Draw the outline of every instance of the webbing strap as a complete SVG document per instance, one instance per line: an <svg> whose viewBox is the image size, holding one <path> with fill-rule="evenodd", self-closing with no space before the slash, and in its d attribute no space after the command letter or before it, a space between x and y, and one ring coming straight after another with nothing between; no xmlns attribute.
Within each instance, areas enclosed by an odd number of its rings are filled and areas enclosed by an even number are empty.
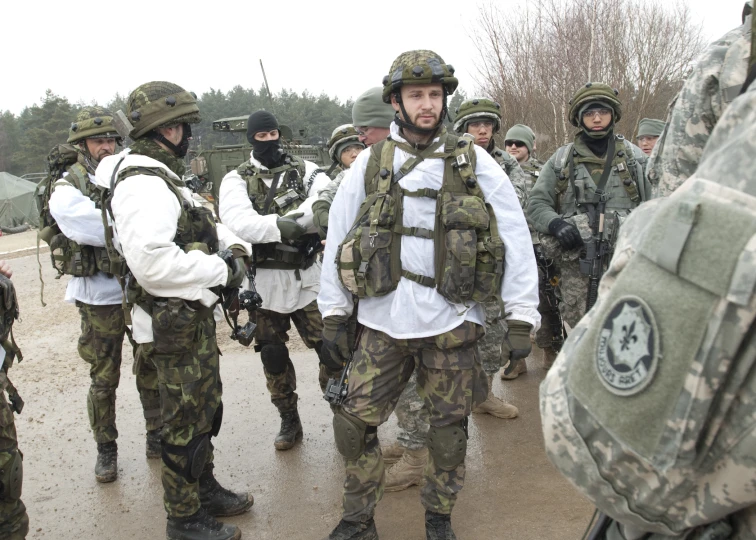
<svg viewBox="0 0 756 540"><path fill-rule="evenodd" d="M412 281L427 287L432 288L436 286L435 280L429 277L416 274L407 270L402 269L401 276Z"/></svg>
<svg viewBox="0 0 756 540"><path fill-rule="evenodd" d="M420 227L409 227L399 226L395 228L395 232L405 236L412 236L421 238L432 239L434 238L434 232L433 230Z"/></svg>
<svg viewBox="0 0 756 540"><path fill-rule="evenodd" d="M430 188L424 188L412 191L402 188L401 190L403 195L407 197L424 197L434 199L438 198L439 190L434 189Z"/></svg>

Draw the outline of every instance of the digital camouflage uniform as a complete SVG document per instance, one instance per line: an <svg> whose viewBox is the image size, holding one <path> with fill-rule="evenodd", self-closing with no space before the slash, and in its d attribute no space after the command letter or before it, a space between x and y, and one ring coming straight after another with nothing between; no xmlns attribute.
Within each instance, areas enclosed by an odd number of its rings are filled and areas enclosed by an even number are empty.
<svg viewBox="0 0 756 540"><path fill-rule="evenodd" d="M93 305L76 302L80 313L82 333L78 341L78 353L90 366L91 384L87 400L87 406L91 428L96 442L103 443L115 440L118 436L116 425L116 392L119 383L124 335L128 335L133 350L137 388L139 392L148 431L160 428L162 424L160 413L160 398L157 374L153 363L139 356L137 345L131 338L130 332L126 327L122 305Z"/></svg>
<svg viewBox="0 0 756 540"><path fill-rule="evenodd" d="M534 228L541 233L541 246L546 256L556 261L562 273L557 291L563 321L572 328L585 313L589 278L580 269L579 258L583 256L584 248L562 250L555 238L549 232L549 224L555 219L563 219L577 228L585 245L593 239L587 208L593 205L594 195L606 162L606 156L596 157L578 131L574 143L561 147L542 168L540 175L530 193L527 210L528 219ZM644 173L647 157L638 147L613 132L613 126L621 116L621 105L609 87L599 83L590 83L578 91L571 102L570 119L576 127L583 124L578 118L587 104L599 102L613 109L613 121L604 133L606 138L614 137L615 152L611 164L612 168L604 189L609 198L606 204L604 238L614 245L620 224L633 208L649 197L650 187ZM570 160L574 163L574 178L570 179Z"/></svg>
<svg viewBox="0 0 756 540"><path fill-rule="evenodd" d="M22 455L18 447L16 430L14 420L14 411L19 414L21 410L13 402L20 399L8 377L8 372L15 359L21 360L21 355L11 335L11 328L19 312L14 287L10 279L0 275L0 304L2 312L0 319L0 344L2 357L0 373L0 479L0 538L11 540L23 540L29 531L29 520L24 503L20 499L23 476Z"/></svg>
<svg viewBox="0 0 756 540"><path fill-rule="evenodd" d="M475 344L482 336L485 329L471 322L465 322L454 330L432 337L407 340L394 339L384 333L365 327L355 353L349 379L349 390L343 406L344 412L363 421L369 426L375 427L387 421L410 377L417 370L417 386L433 427L442 427L466 420L473 408L484 401L488 393L488 381L482 369ZM356 460L347 459L343 501L344 509L343 518L348 521L361 522L373 517L376 505L383 495L382 485L384 467L376 432L368 428L365 452ZM464 481L465 467L463 462L451 470L445 470L435 464L430 454L424 473L425 482L421 494L422 505L428 510L443 514L450 514Z"/></svg>
<svg viewBox="0 0 756 540"><path fill-rule="evenodd" d="M549 459L600 511L611 518L604 532L590 537L605 540L645 539L654 540L727 538L737 540L756 540L756 334L753 330L756 317L756 184L753 173L756 150L756 87L752 84L747 93L735 99L716 125L694 175L668 197L644 204L625 221L612 263L602 280L597 304L574 329L540 390L544 440Z"/></svg>
<svg viewBox="0 0 756 540"><path fill-rule="evenodd" d="M666 127L651 154L647 172L652 188L652 197L664 197L670 194L695 172L705 146L717 122L738 94L746 76L751 40L751 14L742 25L732 30L710 45L701 57L697 59L693 71L684 84L681 91L671 104Z"/></svg>

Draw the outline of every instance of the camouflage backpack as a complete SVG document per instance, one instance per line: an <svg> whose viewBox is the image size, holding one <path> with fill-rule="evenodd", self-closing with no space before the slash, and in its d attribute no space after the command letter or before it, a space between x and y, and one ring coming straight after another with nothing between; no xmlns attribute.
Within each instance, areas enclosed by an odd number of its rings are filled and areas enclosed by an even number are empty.
<svg viewBox="0 0 756 540"><path fill-rule="evenodd" d="M438 151L433 147L418 153L406 144L388 139L372 146L365 174L366 197L361 206L352 228L339 247L336 257L339 277L344 287L360 298L385 295L395 290L401 277L434 289L452 303L483 302L498 294L503 274L504 249L492 209L485 201L475 176L476 155L472 139L444 133L441 138L442 148ZM401 267L401 240L404 235L433 239L435 251L435 278L418 275ZM445 171L441 190L426 188L409 192L397 182L423 160L441 158L445 161ZM416 227L404 227L403 222L403 197L424 197L434 199L437 205L435 231ZM413 155L397 172L393 172L394 151L397 146Z"/></svg>
<svg viewBox="0 0 756 540"><path fill-rule="evenodd" d="M632 538L739 538L730 514L756 506L754 477L756 449L756 196L696 177L688 181L669 198L656 200L639 207L623 225L625 234L603 283L611 286L571 333L558 361L541 386L541 411L546 451L551 461L600 510L633 530L656 533ZM614 522L600 538L622 538Z"/></svg>

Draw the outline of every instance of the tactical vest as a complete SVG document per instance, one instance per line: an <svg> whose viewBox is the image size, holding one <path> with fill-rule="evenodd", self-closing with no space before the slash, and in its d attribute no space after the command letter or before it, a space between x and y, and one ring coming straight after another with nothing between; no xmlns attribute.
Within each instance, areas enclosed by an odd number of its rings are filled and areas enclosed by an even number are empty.
<svg viewBox="0 0 756 540"><path fill-rule="evenodd" d="M574 149L574 142L557 149L552 162L556 178L557 212L567 218L586 213L588 206L594 204L594 198L597 186L586 164L594 164L603 169L607 158L588 157L582 156ZM610 217L607 224L609 237L616 239L617 228L622 220L636 207L642 202L637 183L642 180L643 172L639 168L632 146L620 135L615 135L615 150L611 165L611 171L603 191L608 197L606 205L606 215Z"/></svg>
<svg viewBox="0 0 756 540"><path fill-rule="evenodd" d="M440 294L453 303L484 302L498 294L503 276L504 250L492 208L485 201L475 176L476 158L474 144L470 138L443 134L441 138L442 150L434 152L431 148L418 153L408 145L389 139L371 146L365 176L365 198L350 231L339 247L336 258L339 277L345 288L360 298L386 295L396 289L401 277L428 287L435 287ZM414 236L434 240L435 260L435 278L415 274L401 267L401 236ZM400 186L399 181L423 160L441 158L445 165L441 190L426 188L409 192ZM436 200L436 215L435 230L403 226L403 197L424 197ZM393 165L394 154L397 147L414 155L395 173Z"/></svg>
<svg viewBox="0 0 756 540"><path fill-rule="evenodd" d="M756 442L753 405L756 394L756 196L695 177L668 198L655 200L639 209L628 219L623 245L634 246L613 260L612 270L604 276L611 284L592 311L574 328L562 351L564 366L550 372L541 387L544 437L549 458L601 511L634 528L682 538L692 529L710 523L723 530L718 534L690 535L691 538L742 538L731 530L726 514L756 505L753 487Z"/></svg>
<svg viewBox="0 0 756 540"><path fill-rule="evenodd" d="M49 200L54 190L59 182L64 182L78 189L86 196L95 203L96 208L100 209L100 194L95 185L91 183L87 170L83 165L78 162L66 167L67 177L60 179L52 179L45 187L46 191L42 197L41 227L37 237L47 243L50 247L52 265L58 273L57 278L65 274L77 277L86 277L95 275L99 270L111 275L117 272L118 268L111 268L106 248L82 245L68 238L63 234L49 211Z"/></svg>
<svg viewBox="0 0 756 540"><path fill-rule="evenodd" d="M298 156L288 155L284 165L270 169L263 169L256 166L249 160L237 168L237 172L246 183L248 195L256 212L261 215L275 214L282 216L295 210L306 200L315 177L323 169L317 169L307 177L305 162ZM304 269L314 261L315 248L309 249L321 242L318 234L305 234L295 244L285 243L270 243L255 246L254 255L256 267L268 269ZM271 180L271 188L266 184L265 180ZM275 184L275 192L271 193L272 184Z"/></svg>
<svg viewBox="0 0 756 540"><path fill-rule="evenodd" d="M114 247L112 225L108 222L106 212L113 218L111 204L114 191L118 184L127 178L137 175L157 176L163 180L179 201L180 209L176 234L172 241L185 252L197 250L209 255L219 252L219 241L212 211L202 206L195 206L185 199L179 188L185 186L183 181L172 178L162 167L128 166L118 172L119 163L114 169L110 190L103 191L103 218L108 255L112 265L120 265L125 269L126 261ZM125 289L124 300L124 311L129 314L131 305L138 304L148 313L152 313L153 296L146 292L137 282L130 273L126 283L122 283Z"/></svg>

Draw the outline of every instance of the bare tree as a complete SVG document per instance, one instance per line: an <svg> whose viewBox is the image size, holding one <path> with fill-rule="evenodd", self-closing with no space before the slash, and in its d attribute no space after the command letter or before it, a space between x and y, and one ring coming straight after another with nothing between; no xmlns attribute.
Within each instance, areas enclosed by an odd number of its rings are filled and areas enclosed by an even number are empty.
<svg viewBox="0 0 756 540"><path fill-rule="evenodd" d="M527 4L518 12L502 12L493 4L480 8L476 28L470 36L481 54L476 63L478 91L501 102L505 125L525 122L538 133L539 149L550 152L571 139L575 130L567 120L568 100L580 86L590 81L602 81L618 89L623 105L623 118L616 130L632 138L642 117L664 118L667 105L679 88L690 65L703 48L701 26L693 23L689 7L683 3L661 4L651 0L540 0Z"/></svg>

